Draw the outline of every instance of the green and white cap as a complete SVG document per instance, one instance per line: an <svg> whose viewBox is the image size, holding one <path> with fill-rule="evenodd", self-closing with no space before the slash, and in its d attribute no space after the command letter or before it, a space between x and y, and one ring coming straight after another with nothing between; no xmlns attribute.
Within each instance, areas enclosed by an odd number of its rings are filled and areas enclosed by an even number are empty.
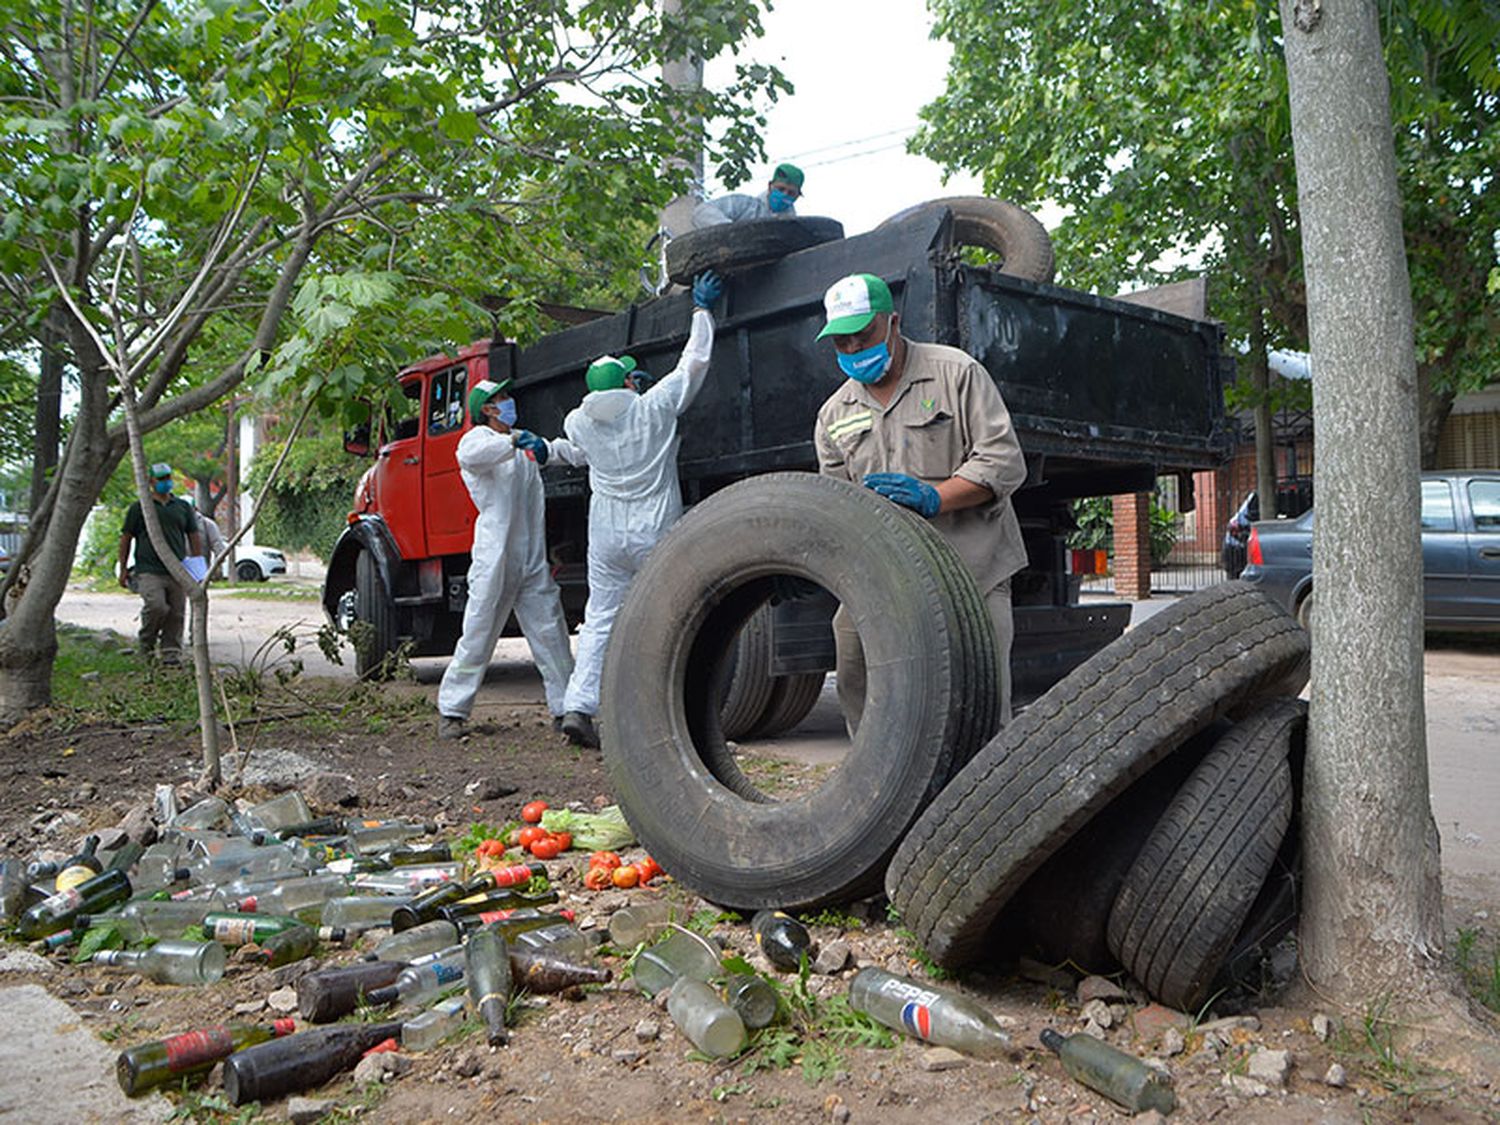
<svg viewBox="0 0 1500 1125"><path fill-rule="evenodd" d="M624 387L627 375L636 369L637 362L629 355L618 357L605 355L593 362L586 371L586 382L589 391L600 391L620 388Z"/></svg>
<svg viewBox="0 0 1500 1125"><path fill-rule="evenodd" d="M163 462L153 463L150 467L150 476L154 479L158 479L169 478L173 476L173 470L169 463Z"/></svg>
<svg viewBox="0 0 1500 1125"><path fill-rule="evenodd" d="M508 388L513 380L507 379L497 382L486 379L475 385L470 392L468 403L471 419L475 425L480 425L482 420L481 413L482 409L488 401Z"/></svg>
<svg viewBox="0 0 1500 1125"><path fill-rule="evenodd" d="M844 277L827 290L824 300L826 324L816 338L820 339L829 335L847 335L863 331L878 313L893 312L893 302L889 287L881 278L871 274L856 274Z"/></svg>

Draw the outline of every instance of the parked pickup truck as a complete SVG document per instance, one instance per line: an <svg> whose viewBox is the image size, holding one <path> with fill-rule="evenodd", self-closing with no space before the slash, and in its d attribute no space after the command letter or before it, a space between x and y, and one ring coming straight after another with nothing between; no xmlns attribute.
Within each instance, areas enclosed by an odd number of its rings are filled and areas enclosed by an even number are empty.
<svg viewBox="0 0 1500 1125"><path fill-rule="evenodd" d="M845 273L872 272L889 282L907 337L955 345L979 359L1002 389L1027 459L1028 480L1014 498L1030 560L1013 584L1016 630L1012 671L1017 699L1034 697L1119 634L1130 616L1126 604L1078 604L1080 577L1071 573L1066 542L1074 499L1153 489L1158 475L1181 473L1184 496L1191 498L1191 472L1220 464L1226 447L1222 386L1228 367L1219 324L1008 275L997 267L966 265L957 231L964 231L962 211L935 203L904 213L867 234L824 242L730 273L706 387L682 420L679 473L688 505L748 475L785 470L817 471L812 432L817 408L842 381L830 341L817 342L824 290ZM690 297L678 291L559 331L525 347L494 339L415 364L398 374L409 408L405 417L378 420L375 441L355 436L350 451L376 457L358 485L353 511L328 567L322 602L331 618L344 626L365 622L357 664L363 674L404 644L412 655L451 654L460 632L475 511L461 482L454 450L467 425L466 392L481 379L513 377L521 425L545 436L559 435L564 415L582 399L586 365L603 353L631 353L648 373L665 374L676 362L689 326ZM792 600L767 610L765 662L757 657L735 673L797 682L807 706L779 701L781 727L802 719L833 659L830 598ZM578 622L586 597L586 472L554 464L545 468L548 544L569 619Z"/></svg>

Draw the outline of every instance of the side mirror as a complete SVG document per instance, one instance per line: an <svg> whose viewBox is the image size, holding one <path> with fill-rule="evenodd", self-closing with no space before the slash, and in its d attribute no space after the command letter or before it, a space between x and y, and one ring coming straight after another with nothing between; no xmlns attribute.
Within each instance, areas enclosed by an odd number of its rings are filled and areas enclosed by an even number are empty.
<svg viewBox="0 0 1500 1125"><path fill-rule="evenodd" d="M371 426L368 420L354 426L344 432L344 448L348 453L362 457L370 455L371 449L370 441L371 435Z"/></svg>

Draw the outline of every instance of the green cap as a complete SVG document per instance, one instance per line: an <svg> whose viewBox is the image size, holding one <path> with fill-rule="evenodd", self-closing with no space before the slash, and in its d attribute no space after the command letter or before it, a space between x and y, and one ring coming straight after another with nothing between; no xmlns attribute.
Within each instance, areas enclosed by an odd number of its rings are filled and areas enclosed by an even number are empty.
<svg viewBox="0 0 1500 1125"><path fill-rule="evenodd" d="M831 335L846 335L861 332L870 324L876 314L893 312L893 302L889 287L881 278L871 274L856 274L844 277L827 290L824 300L826 323L816 340Z"/></svg>
<svg viewBox="0 0 1500 1125"><path fill-rule="evenodd" d="M476 425L482 424L481 412L483 407L490 399L503 392L511 385L513 379L506 379L499 382L484 380L475 385L469 395L468 406L472 422Z"/></svg>
<svg viewBox="0 0 1500 1125"><path fill-rule="evenodd" d="M622 388L625 384L626 376L637 368L636 361L629 355L618 357L605 355L593 362L587 370L586 381L589 391L599 391Z"/></svg>
<svg viewBox="0 0 1500 1125"><path fill-rule="evenodd" d="M173 476L173 470L169 463L163 462L151 464L150 471L150 476L155 479L169 478Z"/></svg>
<svg viewBox="0 0 1500 1125"><path fill-rule="evenodd" d="M774 170L771 178L773 182L779 181L791 184L801 191L804 183L804 172L797 166L790 163L780 163Z"/></svg>

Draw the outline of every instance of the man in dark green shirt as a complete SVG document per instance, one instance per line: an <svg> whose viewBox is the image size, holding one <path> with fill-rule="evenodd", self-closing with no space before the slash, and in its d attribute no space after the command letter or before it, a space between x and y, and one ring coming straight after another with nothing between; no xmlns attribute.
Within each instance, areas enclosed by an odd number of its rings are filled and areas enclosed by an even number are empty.
<svg viewBox="0 0 1500 1125"><path fill-rule="evenodd" d="M170 575L149 538L140 503L136 500L127 510L119 543L118 566L120 586L129 586L128 565L132 543L135 549L135 572L138 591L143 601L138 639L141 654L148 658L157 654L164 664L180 663L186 604L185 592ZM175 557L181 559L202 554L202 539L194 510L187 502L172 495L173 473L169 463L156 463L151 466L152 497L167 542Z"/></svg>

